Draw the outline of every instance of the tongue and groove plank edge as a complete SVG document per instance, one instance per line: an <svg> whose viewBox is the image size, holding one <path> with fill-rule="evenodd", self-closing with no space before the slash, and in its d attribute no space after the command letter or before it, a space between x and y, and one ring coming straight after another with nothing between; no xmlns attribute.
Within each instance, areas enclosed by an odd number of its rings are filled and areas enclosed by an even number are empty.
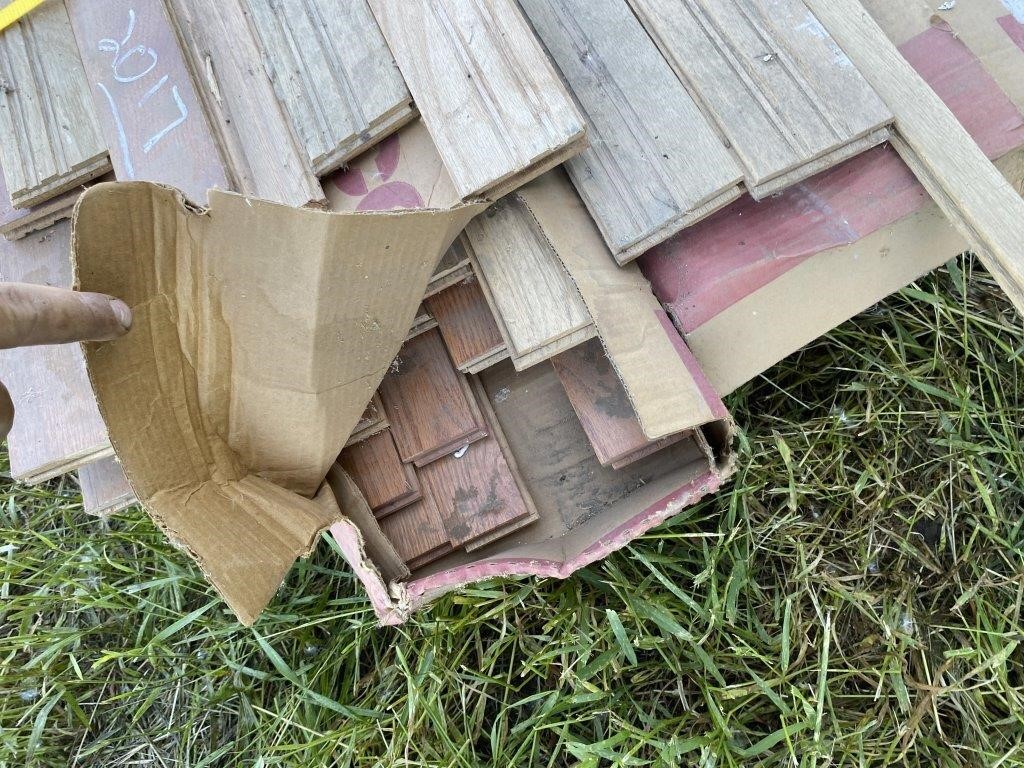
<svg viewBox="0 0 1024 768"><path fill-rule="evenodd" d="M1024 315L1024 200L995 167L948 108L906 60L857 0L804 0L864 76L895 113L894 146L954 226L964 235L1021 315Z"/></svg>
<svg viewBox="0 0 1024 768"><path fill-rule="evenodd" d="M246 195L293 206L324 205L326 200L321 186L284 115L271 82L264 69L261 54L240 0L223 0L213 3L202 0L166 0L190 70L228 166L233 172L232 189Z"/></svg>
<svg viewBox="0 0 1024 768"><path fill-rule="evenodd" d="M11 201L16 209L37 205L63 192L108 172L111 167L106 145L102 138L88 84L64 1L57 0L45 4L24 17L0 34L0 158Z"/></svg>
<svg viewBox="0 0 1024 768"><path fill-rule="evenodd" d="M315 173L320 176L332 171L416 117L411 96L365 0L350 0L340 3L323 0L246 0L252 24L263 47L265 69Z"/></svg>
<svg viewBox="0 0 1024 768"><path fill-rule="evenodd" d="M517 185L577 153L586 142L584 121L518 8L514 0L368 0L371 7L461 199L492 193L502 184Z"/></svg>
<svg viewBox="0 0 1024 768"><path fill-rule="evenodd" d="M617 261L624 264L679 231L733 201L742 193L743 171L629 7L627 0L518 0L586 116L590 147L564 164Z"/></svg>
<svg viewBox="0 0 1024 768"><path fill-rule="evenodd" d="M762 198L885 140L893 115L801 0L629 0L635 12L703 109L714 120L745 168L747 187L756 200Z"/></svg>

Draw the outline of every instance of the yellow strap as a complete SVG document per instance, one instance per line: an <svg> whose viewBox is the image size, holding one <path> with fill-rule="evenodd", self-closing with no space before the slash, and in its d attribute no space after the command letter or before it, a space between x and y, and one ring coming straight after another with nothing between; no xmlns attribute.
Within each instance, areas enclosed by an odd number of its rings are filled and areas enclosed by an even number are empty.
<svg viewBox="0 0 1024 768"><path fill-rule="evenodd" d="M11 3L0 9L0 33L13 24L25 15L40 5L45 0L13 0Z"/></svg>

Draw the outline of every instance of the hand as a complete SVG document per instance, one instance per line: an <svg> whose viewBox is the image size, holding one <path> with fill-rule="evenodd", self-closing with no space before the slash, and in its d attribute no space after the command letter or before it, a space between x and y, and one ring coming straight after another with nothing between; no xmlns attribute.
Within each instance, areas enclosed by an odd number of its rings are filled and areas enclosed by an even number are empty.
<svg viewBox="0 0 1024 768"><path fill-rule="evenodd" d="M122 301L109 296L31 284L11 283L0 283L0 349L28 346L69 343L81 341L102 341L117 338L129 330L132 320L131 309ZM7 389L0 382L0 440L6 437L13 423L14 407Z"/></svg>

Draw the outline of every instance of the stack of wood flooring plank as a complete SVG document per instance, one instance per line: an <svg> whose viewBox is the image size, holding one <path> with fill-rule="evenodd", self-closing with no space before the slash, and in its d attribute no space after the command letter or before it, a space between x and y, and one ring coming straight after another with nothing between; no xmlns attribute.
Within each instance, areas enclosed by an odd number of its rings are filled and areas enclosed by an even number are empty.
<svg viewBox="0 0 1024 768"><path fill-rule="evenodd" d="M802 0L325 0L51 0L0 35L0 229L8 241L2 278L67 284L68 218L82 188L98 179L150 180L177 187L200 206L213 187L283 203L346 212L452 207L464 201L493 201L440 260L407 341L337 462L372 519L410 570L459 550L472 551L538 518L476 375L508 358L517 371L551 365L600 464L617 470L673 444L703 420L722 418L721 403L700 394L692 363L632 260L745 193L760 200L889 138L893 112L870 84ZM19 420L9 446L16 475L35 480L78 468L87 508L106 512L131 502L131 489L112 457L75 346L0 356L0 371L18 400Z"/></svg>
<svg viewBox="0 0 1024 768"><path fill-rule="evenodd" d="M338 461L360 490L381 529L411 571L459 549L471 551L536 520L537 512L516 470L485 397L481 398L471 379L457 370L448 350L465 346L461 340L448 347L440 331L435 328L408 340L378 390L388 427L348 444ZM458 285L439 295L459 289Z"/></svg>

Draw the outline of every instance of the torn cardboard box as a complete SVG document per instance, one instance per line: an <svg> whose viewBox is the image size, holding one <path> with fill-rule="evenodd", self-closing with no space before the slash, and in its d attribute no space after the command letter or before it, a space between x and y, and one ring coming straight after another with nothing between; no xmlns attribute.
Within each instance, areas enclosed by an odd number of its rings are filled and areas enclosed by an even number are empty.
<svg viewBox="0 0 1024 768"><path fill-rule="evenodd" d="M452 209L340 214L292 208L211 190L209 209L196 209L170 188L144 183L97 185L82 196L75 210L73 247L77 288L120 296L134 310L134 329L120 340L85 345L87 369L112 443L137 497L171 538L188 550L243 623L251 623L270 599L296 557L308 553L319 531L342 518L332 493L321 483L356 425L404 339L438 259L480 205Z"/></svg>

